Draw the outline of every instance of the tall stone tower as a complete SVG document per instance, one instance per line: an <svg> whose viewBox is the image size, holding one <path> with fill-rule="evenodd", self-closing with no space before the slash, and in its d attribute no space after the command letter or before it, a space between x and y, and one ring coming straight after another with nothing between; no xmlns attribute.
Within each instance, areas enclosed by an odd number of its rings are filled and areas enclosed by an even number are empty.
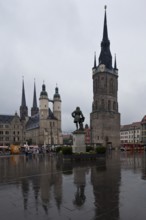
<svg viewBox="0 0 146 220"><path fill-rule="evenodd" d="M48 132L47 131L51 129L48 128L49 124L48 126L49 119L48 121L49 115L49 103L48 94L46 90L45 84L42 85L42 90L40 94L39 103L39 144L44 144L42 143L46 144L47 141L45 141L45 136L48 136Z"/></svg>
<svg viewBox="0 0 146 220"><path fill-rule="evenodd" d="M48 95L46 91L45 84L42 85L42 90L40 94L39 103L39 110L40 120L46 120L48 118L49 114L48 110L49 106L49 102Z"/></svg>
<svg viewBox="0 0 146 220"><path fill-rule="evenodd" d="M57 141L59 144L63 144L62 130L61 117L61 98L60 96L58 87L56 85L55 92L53 99L53 111L54 117L58 120L56 121L57 125Z"/></svg>
<svg viewBox="0 0 146 220"><path fill-rule="evenodd" d="M101 51L99 57L99 62L96 66L96 53L94 56L94 65L92 69L93 87L93 96L92 111L90 115L91 138L91 142L94 146L98 145L109 146L115 148L119 147L120 143L120 114L118 111L118 71L116 63L116 58L115 56L114 68L112 65L112 56L110 50L110 42L108 38L107 20L106 15L106 6L105 8L105 12L103 32L103 38L101 44Z"/></svg>
<svg viewBox="0 0 146 220"><path fill-rule="evenodd" d="M53 113L56 118L57 118L58 122L58 126L57 126L60 133L61 131L61 97L60 96L58 87L56 85L55 92L53 99Z"/></svg>

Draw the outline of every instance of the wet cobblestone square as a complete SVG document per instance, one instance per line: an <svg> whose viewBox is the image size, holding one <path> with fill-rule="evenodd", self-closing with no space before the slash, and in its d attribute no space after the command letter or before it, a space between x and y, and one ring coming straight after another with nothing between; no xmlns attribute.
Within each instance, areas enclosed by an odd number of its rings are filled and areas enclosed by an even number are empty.
<svg viewBox="0 0 146 220"><path fill-rule="evenodd" d="M61 220L81 219L94 220L98 219L101 220L142 220L146 218L146 162L146 156L144 152L139 153L125 152L118 152L116 151L107 153L106 157L99 158L95 161L79 161L81 162L64 161L56 156L50 156L49 154L30 157L16 155L3 157L0 157L0 215L2 220L15 219L19 219L40 220L44 219Z"/></svg>

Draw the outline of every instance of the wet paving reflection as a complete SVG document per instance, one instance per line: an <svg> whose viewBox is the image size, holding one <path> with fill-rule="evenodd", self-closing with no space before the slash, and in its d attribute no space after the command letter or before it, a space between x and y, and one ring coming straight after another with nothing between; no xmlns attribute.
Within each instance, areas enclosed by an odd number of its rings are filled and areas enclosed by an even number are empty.
<svg viewBox="0 0 146 220"><path fill-rule="evenodd" d="M44 155L38 155L34 157L29 157L16 155L5 157L0 157L0 205L1 219L3 220L12 218L19 219L34 219L38 220L43 219L64 220L68 219L101 220L138 220L136 219L142 220L146 218L145 206L146 194L146 157L144 152L139 153L123 152L108 152L106 157L99 158L95 161L64 161L56 156Z"/></svg>

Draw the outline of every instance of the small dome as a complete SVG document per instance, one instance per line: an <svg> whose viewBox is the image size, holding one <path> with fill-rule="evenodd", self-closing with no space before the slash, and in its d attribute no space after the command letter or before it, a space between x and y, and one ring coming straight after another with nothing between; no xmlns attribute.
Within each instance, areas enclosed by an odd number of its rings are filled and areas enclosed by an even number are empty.
<svg viewBox="0 0 146 220"><path fill-rule="evenodd" d="M40 94L40 96L48 96L48 95L45 89L45 84L42 85L42 90Z"/></svg>
<svg viewBox="0 0 146 220"><path fill-rule="evenodd" d="M54 98L59 98L60 100L60 95L58 91L58 87L56 87L55 90Z"/></svg>

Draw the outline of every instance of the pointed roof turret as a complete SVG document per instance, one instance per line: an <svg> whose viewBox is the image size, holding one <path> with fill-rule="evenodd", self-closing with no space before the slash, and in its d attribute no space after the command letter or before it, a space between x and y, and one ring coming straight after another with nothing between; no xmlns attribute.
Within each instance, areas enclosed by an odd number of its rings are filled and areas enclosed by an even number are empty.
<svg viewBox="0 0 146 220"><path fill-rule="evenodd" d="M31 109L31 116L32 116L38 113L39 110L37 106L37 102L36 91L35 80L34 83L34 88L33 101L33 105Z"/></svg>
<svg viewBox="0 0 146 220"><path fill-rule="evenodd" d="M101 52L99 58L99 64L104 64L107 68L112 69L112 58L110 50L110 42L108 38L107 20L106 13L106 5L105 8L105 12L104 21L103 34L103 38L101 44Z"/></svg>
<svg viewBox="0 0 146 220"><path fill-rule="evenodd" d="M116 70L118 70L117 66L116 57L116 53L115 55L114 68Z"/></svg>
<svg viewBox="0 0 146 220"><path fill-rule="evenodd" d="M20 118L22 119L26 119L24 118L28 116L28 109L26 105L25 92L24 83L24 79L23 77L22 86L22 97L20 109Z"/></svg>
<svg viewBox="0 0 146 220"><path fill-rule="evenodd" d="M94 52L94 64L93 68L96 68L96 52Z"/></svg>

